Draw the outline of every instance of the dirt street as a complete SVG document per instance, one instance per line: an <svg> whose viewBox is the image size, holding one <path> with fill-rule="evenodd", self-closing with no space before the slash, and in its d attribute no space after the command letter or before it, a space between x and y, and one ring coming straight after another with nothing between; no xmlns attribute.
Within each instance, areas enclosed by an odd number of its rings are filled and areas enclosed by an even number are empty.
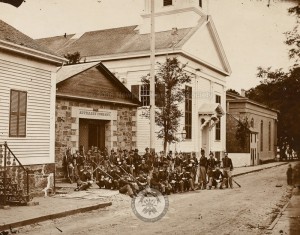
<svg viewBox="0 0 300 235"><path fill-rule="evenodd" d="M154 223L144 222L137 218L132 211L131 206L131 198L124 195L116 195L111 198L113 204L110 207L87 213L24 227L19 230L21 234L41 234L45 235L66 234L78 235L89 234L171 234L235 234L239 235L243 234L272 234L272 231L266 230L281 209L286 203L290 194L291 188L286 185L286 173L287 165L286 165L241 176L234 178L243 186L240 188L234 184L234 189L228 189L220 190L216 189L208 190L199 190L188 193L169 195L169 209L166 215L160 220Z"/></svg>

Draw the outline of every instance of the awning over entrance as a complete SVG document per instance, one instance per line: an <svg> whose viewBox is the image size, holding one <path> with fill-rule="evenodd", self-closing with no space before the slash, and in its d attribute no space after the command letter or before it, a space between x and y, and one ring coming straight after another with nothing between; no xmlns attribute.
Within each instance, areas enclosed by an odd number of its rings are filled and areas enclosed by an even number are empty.
<svg viewBox="0 0 300 235"><path fill-rule="evenodd" d="M258 133L258 130L251 127L248 128L251 133Z"/></svg>
<svg viewBox="0 0 300 235"><path fill-rule="evenodd" d="M200 128L201 130L206 126L208 125L210 130L219 122L219 118L225 114L225 113L220 104L216 103L203 103L200 107L198 113L200 117L201 115L201 124Z"/></svg>
<svg viewBox="0 0 300 235"><path fill-rule="evenodd" d="M220 117L224 115L225 113L220 104L216 103L203 103L200 107L198 112L200 116L201 115L217 115L215 116Z"/></svg>

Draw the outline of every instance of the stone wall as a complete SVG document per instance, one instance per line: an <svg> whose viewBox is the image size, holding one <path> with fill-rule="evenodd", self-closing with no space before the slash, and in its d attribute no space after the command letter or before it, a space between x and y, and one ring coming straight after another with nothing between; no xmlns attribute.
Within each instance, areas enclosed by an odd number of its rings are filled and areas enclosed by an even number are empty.
<svg viewBox="0 0 300 235"><path fill-rule="evenodd" d="M51 172L54 177L55 171L55 164L44 164L42 165L24 165L25 169L27 169L28 173L29 192L32 197L41 196L45 195L44 194L43 189L45 189L48 185L53 191L54 189L54 181L48 182L48 177ZM21 166L17 165L18 166L11 166L7 167L7 176L11 178L12 182L16 182L18 184L18 188L22 189L25 194L27 193L27 176L26 172Z"/></svg>
<svg viewBox="0 0 300 235"><path fill-rule="evenodd" d="M56 113L55 136L55 161L59 168L62 164L62 160L67 147L71 147L73 150L78 149L78 127L77 129L78 124L76 118L72 117L72 107L90 108L99 110L103 109L108 110L117 110L117 120L112 120L105 127L105 144L109 151L112 149L116 150L119 149L130 149L136 147L136 107L116 104L109 104L98 102L89 102L75 101L63 98L57 98L56 103Z"/></svg>

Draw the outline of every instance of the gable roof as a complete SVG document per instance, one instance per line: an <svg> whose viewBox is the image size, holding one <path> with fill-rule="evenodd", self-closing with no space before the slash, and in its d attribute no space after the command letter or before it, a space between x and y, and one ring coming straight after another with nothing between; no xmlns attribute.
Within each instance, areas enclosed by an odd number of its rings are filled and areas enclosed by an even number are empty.
<svg viewBox="0 0 300 235"><path fill-rule="evenodd" d="M67 37L61 36L47 38L37 39L38 42L61 55L78 51L82 57L107 55L127 53L135 52L148 51L150 50L150 34L139 34L139 30L135 30L137 25L132 26L93 31L84 33L79 39L72 39L73 35L67 35ZM156 49L161 49L172 48L175 46L174 39L171 34L172 30L168 31L160 32L156 32ZM177 29L176 44L179 44L192 29L193 28Z"/></svg>
<svg viewBox="0 0 300 235"><path fill-rule="evenodd" d="M124 59L134 57L149 56L150 46L150 33L146 34L140 34L137 25L130 26L86 32L78 35L74 34L38 39L36 40L43 45L48 47L52 50L61 55L69 53L79 52L81 57L88 61L103 61L113 59ZM170 54L181 54L191 59L209 67L227 76L231 74L231 69L227 59L222 45L211 17L202 17L196 27L177 29L175 35L173 30L164 31L155 33L155 48L157 55L169 53ZM201 58L195 54L193 48L198 45L206 44L205 37L200 37L200 41L194 42L196 34L205 34L204 27L208 28L211 36L212 44L214 44L214 54L219 57L218 63L223 65L219 66L204 58ZM188 44L193 46L188 51L183 48Z"/></svg>
<svg viewBox="0 0 300 235"><path fill-rule="evenodd" d="M57 72L56 83L59 83L82 72L99 64L101 63L99 62L93 62L89 63L85 63L70 65L68 65L58 68Z"/></svg>
<svg viewBox="0 0 300 235"><path fill-rule="evenodd" d="M66 59L58 57L56 54L46 47L43 46L33 39L19 31L10 25L5 22L1 20L0 21L0 47L4 49L16 51L29 55L45 59L51 60L52 62L61 63L64 61L68 61Z"/></svg>
<svg viewBox="0 0 300 235"><path fill-rule="evenodd" d="M71 65L67 65L59 68L57 72L56 85L61 84L68 79L72 79L71 78L84 72L95 67L98 70L103 74L104 74L105 78L112 82L113 86L114 86L120 90L118 91L122 91L122 96L121 94L119 98L124 98L129 99L131 103L126 102L125 104L131 105L140 106L140 101L125 87L123 83L120 82L118 78L116 78L114 74L109 71L101 62L90 62L88 63L83 63ZM109 100L99 99L97 97L93 99L91 96L87 97L77 96L72 96L72 97L67 95L67 97L71 98L87 100L90 100L106 102L113 102ZM57 94L59 96L64 96L64 94L63 94L58 91ZM114 99L113 103L120 103L120 101Z"/></svg>
<svg viewBox="0 0 300 235"><path fill-rule="evenodd" d="M19 45L32 49L37 50L51 54L55 55L54 52L50 51L48 48L41 45L36 41L28 36L24 34L5 22L1 20L0 21L0 40L1 40Z"/></svg>

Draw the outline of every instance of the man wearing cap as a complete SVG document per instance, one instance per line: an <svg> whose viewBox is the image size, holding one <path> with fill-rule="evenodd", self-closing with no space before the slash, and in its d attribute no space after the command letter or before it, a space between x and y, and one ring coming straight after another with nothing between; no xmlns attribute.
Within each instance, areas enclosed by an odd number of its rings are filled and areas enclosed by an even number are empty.
<svg viewBox="0 0 300 235"><path fill-rule="evenodd" d="M144 153L143 158L147 161L151 156L149 152L149 148L147 146L145 149L145 155Z"/></svg>
<svg viewBox="0 0 300 235"><path fill-rule="evenodd" d="M210 151L209 158L207 161L207 173L209 182L212 182L213 174L213 170L214 172L217 163L216 162L214 158L214 154L211 152ZM208 189L211 189L211 185L210 185Z"/></svg>
<svg viewBox="0 0 300 235"><path fill-rule="evenodd" d="M228 153L226 152L225 151L225 156L222 160L223 166L223 173L224 177L226 180L225 182L227 188L228 186L228 181L229 183L230 188L233 188L232 181L232 173L233 167L232 160L228 157Z"/></svg>
<svg viewBox="0 0 300 235"><path fill-rule="evenodd" d="M216 167L215 171L212 172L212 176L209 180L209 181L208 185L210 190L213 185L216 188L222 189L223 187L223 182L224 184L223 178L223 174L220 170L219 166L216 166Z"/></svg>
<svg viewBox="0 0 300 235"><path fill-rule="evenodd" d="M201 151L201 156L199 162L200 170L199 183L200 181L199 188L206 189L206 185L207 181L206 177L207 167L207 158L205 156L205 152L202 148Z"/></svg>

